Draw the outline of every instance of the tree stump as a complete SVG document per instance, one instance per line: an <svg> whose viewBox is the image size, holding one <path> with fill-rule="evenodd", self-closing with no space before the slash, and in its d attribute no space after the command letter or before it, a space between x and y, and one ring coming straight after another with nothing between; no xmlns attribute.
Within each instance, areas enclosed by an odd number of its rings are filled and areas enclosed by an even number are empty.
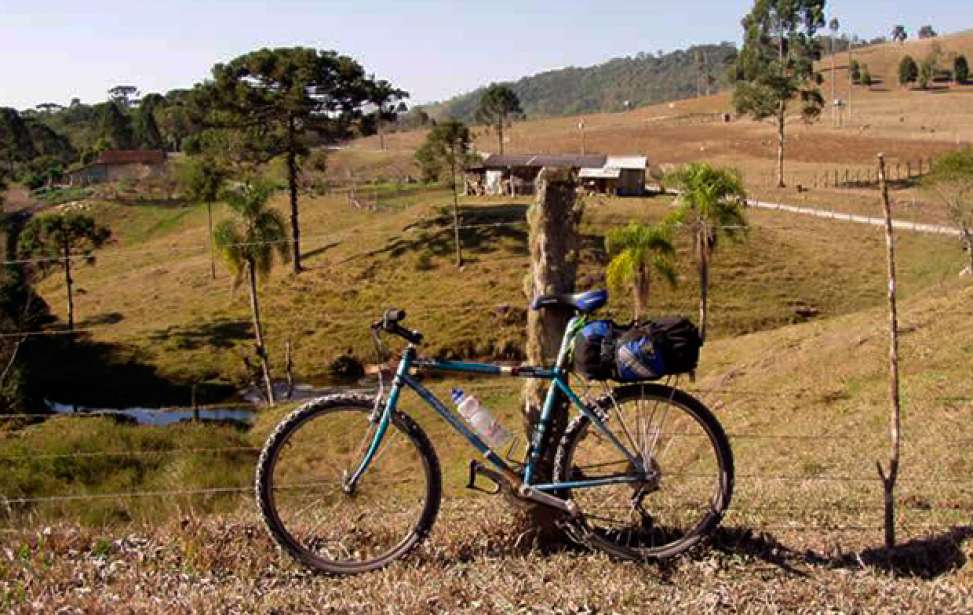
<svg viewBox="0 0 973 615"><path fill-rule="evenodd" d="M529 229L530 271L525 281L524 291L529 302L539 295L574 292L580 244L578 228L583 208L576 198L576 182L570 169L544 167L536 181L536 200L527 213ZM530 365L550 365L556 359L565 328L572 315L569 310L546 308L540 311L528 311L526 359ZM547 433L543 435L544 452L538 461L535 477L538 482L548 482L551 478L556 447L565 429L569 410L569 401L559 394L552 422ZM549 380L527 380L524 392L524 416L527 433L533 433L533 428L539 420ZM554 517L549 510L536 508L530 516L536 527L538 541L549 542L560 537L560 531L554 524Z"/></svg>

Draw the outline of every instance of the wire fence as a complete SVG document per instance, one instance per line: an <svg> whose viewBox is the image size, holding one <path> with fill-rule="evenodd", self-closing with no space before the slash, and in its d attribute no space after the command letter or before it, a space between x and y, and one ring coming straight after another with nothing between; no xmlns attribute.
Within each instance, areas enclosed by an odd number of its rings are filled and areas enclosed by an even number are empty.
<svg viewBox="0 0 973 615"><path fill-rule="evenodd" d="M71 493L52 495L35 495L0 494L0 508L97 500L122 500L134 498L156 498L220 496L227 497L252 493L252 486L227 485L188 489L135 490L106 493ZM0 454L0 464L40 460L146 457L179 457L199 455L257 454L261 448L252 446L162 449L114 449L43 453ZM880 477L846 474L826 474L746 473L736 475L736 480L746 482L881 484ZM862 513L883 511L884 507L872 504L822 506L820 502L811 506L773 506L745 505L731 509L732 514L741 515L774 512L806 515L820 513ZM756 440L810 442L834 441L847 443L861 441L856 435L765 433L750 431L731 432L727 435L733 440ZM719 387L689 387L688 392L703 395L726 395L740 397L771 397L800 401L807 392L787 392ZM921 514L941 512L955 514L973 513L973 502L938 502L918 504L899 501L898 510ZM761 529L798 530L823 530L843 532L880 531L881 525L837 525L831 524L792 524L760 525ZM171 255L175 253L208 253L209 245L175 246L156 249L121 249L106 253L112 257L127 258L133 255ZM932 476L903 476L898 479L906 484L973 486L973 477L943 474ZM108 325L67 330L46 330L0 333L0 338L20 338L45 335L74 335L103 332L113 328ZM418 220L401 233L417 235L417 240L427 235L452 232L453 227L442 225L440 219ZM409 314L453 313L488 310L497 306L457 305L450 303L423 306ZM352 230L305 236L301 240L327 240L364 235L388 235L388 231L377 230ZM526 220L507 221L459 225L461 230L479 230L497 228L527 228ZM159 414L197 409L227 409L229 404L209 404L192 407L140 409L140 412ZM3 265L43 265L66 260L60 257L6 260ZM55 415L65 417L78 417L123 415L127 411L107 409L88 413ZM329 319L351 317L359 321L366 312L362 310L329 311ZM937 402L973 402L973 396L952 395L926 397ZM54 416L49 414L0 414L0 419L32 419ZM610 227L625 223L620 221L588 221L583 225ZM901 524L900 529L946 529L942 526ZM527 254L516 254L489 260L528 260ZM956 445L971 444L973 440L944 438L943 442ZM242 324L251 322L250 318L218 320L226 324ZM71 254L67 260L88 259L88 254ZM291 240L254 242L262 244L290 244ZM856 332L855 339L880 332ZM805 230L802 225L773 227ZM148 339L149 334L141 332L131 335ZM905 230L920 230L914 225ZM726 230L740 230L736 225Z"/></svg>

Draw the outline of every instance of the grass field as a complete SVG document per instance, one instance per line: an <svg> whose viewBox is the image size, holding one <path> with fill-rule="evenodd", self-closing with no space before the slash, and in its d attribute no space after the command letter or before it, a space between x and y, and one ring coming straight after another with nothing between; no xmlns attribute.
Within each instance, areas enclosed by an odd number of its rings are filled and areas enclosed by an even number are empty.
<svg viewBox="0 0 973 615"><path fill-rule="evenodd" d="M959 244L950 238L898 233L903 389L903 464L896 518L901 546L890 558L881 551L882 500L875 462L887 458L887 330L884 243L881 229L750 209L750 231L744 243L721 241L713 268L711 330L696 383L681 383L711 406L731 436L738 473L734 499L723 529L703 548L667 564L634 566L575 549L544 553L521 540L523 527L502 500L471 496L464 488L471 451L411 395L401 403L429 434L442 460L446 500L436 530L415 556L380 573L340 580L308 576L276 552L258 523L250 490L256 450L292 404L261 412L250 430L221 426L138 427L96 418L61 417L30 425L9 423L0 428L0 493L6 499L144 492L168 494L17 503L0 499L0 611L113 610L121 599L133 611L155 611L162 602L179 611L463 612L766 611L964 612L973 609L973 461L967 453L972 437L973 285L957 274L965 262ZM281 375L284 343L292 340L298 380L325 384L330 360L346 352L370 361L367 323L390 305L409 310L408 325L426 332L429 355L520 359L526 310L526 199L464 199L464 268L453 268L447 191L393 181L414 172L412 154L423 133L388 134L389 152L368 138L332 154L328 173L337 184L360 179L359 200L375 210L355 208L342 193L301 198L306 272L295 277L282 265L261 286L272 367ZM44 391L87 405L189 404L191 384L200 383L201 401L221 399L247 383L242 358L252 348L248 298L223 269L210 280L205 208L89 201L87 210L114 229L115 243L99 252L97 264L75 271L77 320L86 332L72 345L57 335L35 345L44 361ZM725 111L730 99L718 96L586 118L588 150L648 153L656 166L705 159L742 168L755 197L879 216L875 190L770 190L761 181L773 167L773 130L753 122L697 123L677 116ZM828 121L790 127L789 170L799 177L844 165L864 169L883 151L892 162L931 156L973 139L971 87L911 93L887 85L856 93L855 123L835 130ZM669 198L590 199L585 206L579 288L602 286L604 232L627 221L655 222L667 213ZM576 151L576 117L519 122L511 131L510 151ZM651 312L695 314L697 293L687 237L678 237L679 286L655 284ZM520 428L518 381L462 380L509 427ZM894 190L898 217L942 223L944 213L911 184ZM886 76L905 50L920 58L926 42L863 50L873 74ZM63 284L56 272L38 287L57 317L64 318ZM614 293L606 315L627 320L632 306L626 293ZM941 39L944 48L972 53L973 33ZM430 387L444 398L453 381L430 379ZM493 148L493 135L481 133L478 148Z"/></svg>

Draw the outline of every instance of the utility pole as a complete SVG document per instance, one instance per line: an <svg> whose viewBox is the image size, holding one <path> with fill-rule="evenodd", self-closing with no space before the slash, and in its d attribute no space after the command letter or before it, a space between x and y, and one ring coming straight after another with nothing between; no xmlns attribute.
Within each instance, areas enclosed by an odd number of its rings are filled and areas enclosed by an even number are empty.
<svg viewBox="0 0 973 615"><path fill-rule="evenodd" d="M853 86L852 65L853 57L852 53L853 47L853 40L848 38L848 81L849 85L848 100L848 119L849 127L853 117L853 105L852 101L853 97Z"/></svg>

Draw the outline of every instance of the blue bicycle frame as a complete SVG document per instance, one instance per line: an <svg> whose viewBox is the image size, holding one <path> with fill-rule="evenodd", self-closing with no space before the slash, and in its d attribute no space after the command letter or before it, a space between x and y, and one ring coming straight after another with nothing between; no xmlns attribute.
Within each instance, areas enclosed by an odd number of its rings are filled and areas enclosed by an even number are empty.
<svg viewBox="0 0 973 615"><path fill-rule="evenodd" d="M402 389L408 387L414 391L455 430L464 436L486 459L519 487L544 492L602 486L608 484L631 483L645 480L646 472L640 456L627 448L606 426L600 416L581 400L567 383L567 369L576 333L586 324L586 317L582 315L573 317L566 328L556 364L551 368L502 366L494 364L419 359L414 344L408 345L398 365L384 409L376 418L377 426L374 436L359 465L346 481L346 488L352 488L366 470L379 449L397 405ZM551 380L539 420L533 433L522 476L515 471L473 431L467 425L460 416L452 411L410 374L412 368L430 371L456 372L487 375L503 375L524 378ZM624 456L630 463L634 472L583 480L534 484L537 465L544 451L544 437L551 425L558 393L563 394Z"/></svg>

